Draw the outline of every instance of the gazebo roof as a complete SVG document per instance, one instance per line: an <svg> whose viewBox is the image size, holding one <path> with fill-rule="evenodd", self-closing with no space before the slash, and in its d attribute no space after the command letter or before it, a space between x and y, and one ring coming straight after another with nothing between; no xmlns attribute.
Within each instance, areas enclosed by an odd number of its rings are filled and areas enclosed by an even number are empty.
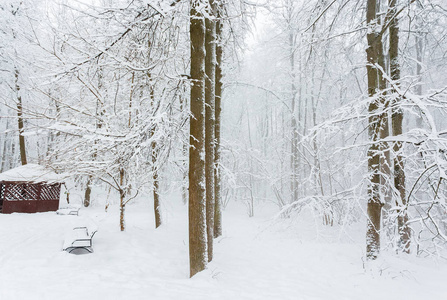
<svg viewBox="0 0 447 300"><path fill-rule="evenodd" d="M52 170L40 165L34 164L28 164L0 173L0 182L19 182L46 183L50 183L63 182L65 176L56 173Z"/></svg>

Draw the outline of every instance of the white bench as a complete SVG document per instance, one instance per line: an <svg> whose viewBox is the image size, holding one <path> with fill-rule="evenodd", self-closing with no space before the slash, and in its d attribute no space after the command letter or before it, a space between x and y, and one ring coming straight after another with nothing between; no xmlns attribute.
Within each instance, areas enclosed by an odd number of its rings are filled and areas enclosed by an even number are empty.
<svg viewBox="0 0 447 300"><path fill-rule="evenodd" d="M97 231L96 229L92 230L87 227L76 227L66 235L64 241L63 247L63 251L66 251L70 253L77 249L84 249L90 253L94 252L93 251L92 244L92 239Z"/></svg>
<svg viewBox="0 0 447 300"><path fill-rule="evenodd" d="M62 215L74 215L78 216L79 214L80 207L63 207L56 211L57 214Z"/></svg>

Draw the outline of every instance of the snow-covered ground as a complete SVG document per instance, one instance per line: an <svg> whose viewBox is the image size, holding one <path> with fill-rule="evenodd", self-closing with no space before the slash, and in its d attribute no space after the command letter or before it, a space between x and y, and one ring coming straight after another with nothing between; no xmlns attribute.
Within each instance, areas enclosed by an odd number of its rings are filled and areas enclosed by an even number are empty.
<svg viewBox="0 0 447 300"><path fill-rule="evenodd" d="M177 299L296 299L354 299L408 300L415 299L440 300L447 299L447 262L431 259L398 256L387 252L375 263L364 263L363 224L358 226L350 238L329 238L337 235L336 229L325 229L322 225L316 237L315 227L307 222L272 221L273 209L259 207L256 216L249 219L242 207L230 203L224 214L224 235L215 241L215 258L205 271L189 279L188 258L187 209L179 200L171 199L170 204L164 206L164 225L156 231L153 227L153 215L150 204L139 203L128 206L126 213L126 231L120 233L118 223L118 207L112 206L106 214L102 206L81 209L79 216L58 215L53 212L45 213L0 215L0 300L29 299ZM61 251L64 235L75 226L95 223L99 230L93 240L94 254L74 255Z"/></svg>

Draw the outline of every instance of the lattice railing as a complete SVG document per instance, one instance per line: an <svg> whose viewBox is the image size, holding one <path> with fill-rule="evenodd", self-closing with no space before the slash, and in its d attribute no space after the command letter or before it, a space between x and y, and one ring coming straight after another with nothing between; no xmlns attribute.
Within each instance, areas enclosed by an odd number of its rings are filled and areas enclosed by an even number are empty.
<svg viewBox="0 0 447 300"><path fill-rule="evenodd" d="M41 185L41 189L40 200L59 200L60 194L60 184L54 184L52 185Z"/></svg>
<svg viewBox="0 0 447 300"><path fill-rule="evenodd" d="M5 191L5 185L0 183L0 200L3 200L3 196Z"/></svg>
<svg viewBox="0 0 447 300"><path fill-rule="evenodd" d="M6 184L5 194L4 198L8 201L29 200L30 200L27 192L26 191L26 184Z"/></svg>
<svg viewBox="0 0 447 300"><path fill-rule="evenodd" d="M59 200L60 190L60 184L50 184L52 185L44 184L18 183L6 183L1 185L3 190L2 193L4 200L13 201L18 201L47 200Z"/></svg>

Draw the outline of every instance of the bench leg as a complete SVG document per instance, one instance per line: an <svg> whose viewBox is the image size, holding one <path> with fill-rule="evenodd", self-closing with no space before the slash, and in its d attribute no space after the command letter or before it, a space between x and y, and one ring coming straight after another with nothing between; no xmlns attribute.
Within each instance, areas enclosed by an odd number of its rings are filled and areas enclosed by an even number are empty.
<svg viewBox="0 0 447 300"><path fill-rule="evenodd" d="M75 250L79 249L83 249L90 253L93 253L93 249L90 247L70 247L66 249L63 250L66 251L69 253L71 253Z"/></svg>

